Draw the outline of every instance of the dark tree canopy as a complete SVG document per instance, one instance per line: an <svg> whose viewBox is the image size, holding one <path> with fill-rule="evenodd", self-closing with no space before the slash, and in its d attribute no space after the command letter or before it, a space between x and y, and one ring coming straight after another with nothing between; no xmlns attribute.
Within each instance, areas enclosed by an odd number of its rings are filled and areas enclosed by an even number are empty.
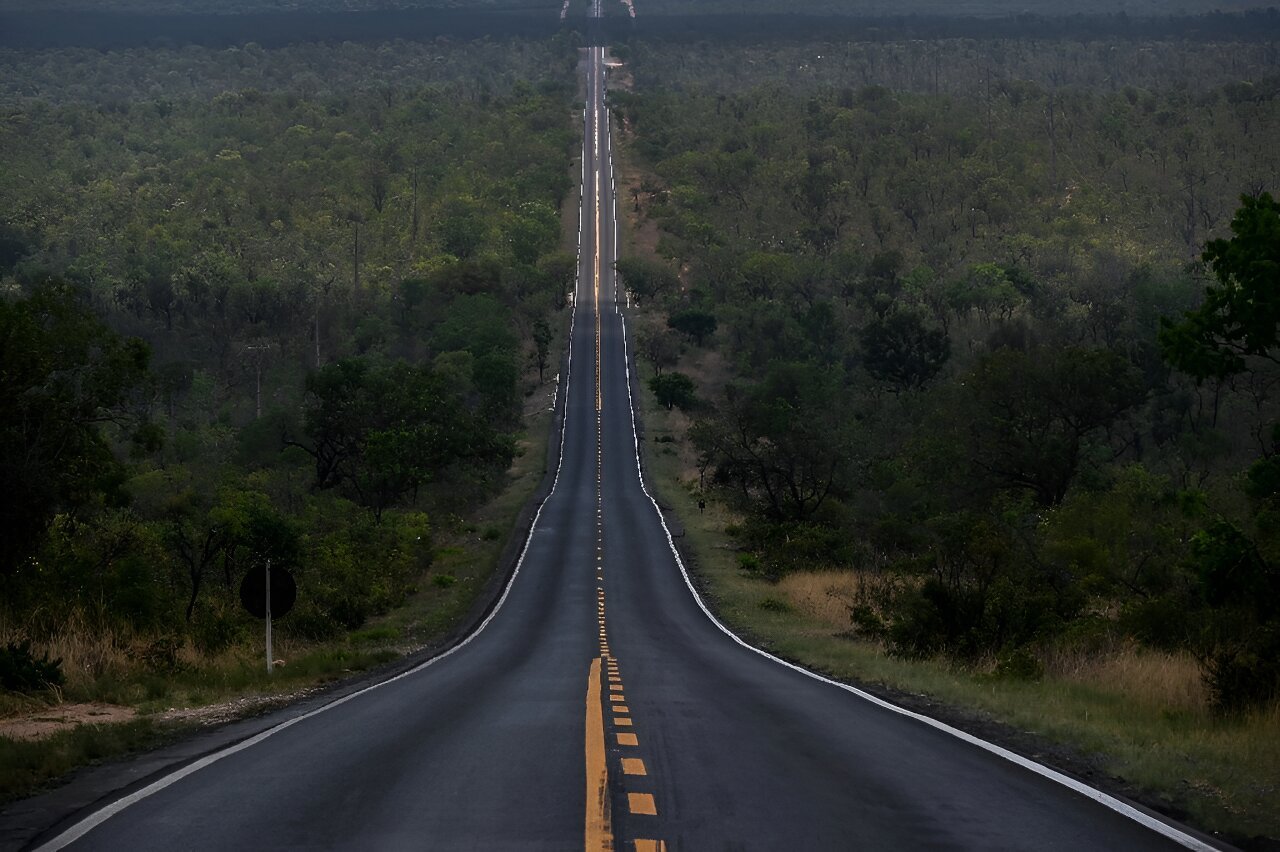
<svg viewBox="0 0 1280 852"><path fill-rule="evenodd" d="M679 281L674 272L662 264L635 257L624 257L615 262L615 269L621 277L625 287L638 301L643 302L676 291L679 286Z"/></svg>
<svg viewBox="0 0 1280 852"><path fill-rule="evenodd" d="M781 521L804 521L818 511L826 500L849 483L854 452L848 438L854 420L843 401L838 374L811 364L782 364L775 367L764 380L755 386L730 388L726 407L716 419L695 425L692 435L696 445L716 466L717 479L735 488L750 502L761 506L766 517Z"/></svg>
<svg viewBox="0 0 1280 852"><path fill-rule="evenodd" d="M670 410L677 407L684 411L692 407L695 400L695 385L693 381L688 375L678 372L669 372L651 378L649 384L659 404Z"/></svg>
<svg viewBox="0 0 1280 852"><path fill-rule="evenodd" d="M1108 350L1071 348L1061 349L1042 348L1026 352L1004 348L984 358L965 382L968 429L966 452L975 467L999 487L1028 490L1042 506L1056 505L1063 500L1079 468L1087 441L1143 399L1144 391L1135 369L1122 357Z"/></svg>
<svg viewBox="0 0 1280 852"><path fill-rule="evenodd" d="M1169 361L1180 370L1198 378L1222 378L1246 370L1246 357L1254 356L1280 362L1275 352L1280 328L1280 203L1265 193L1256 198L1245 196L1231 224L1232 238L1209 241L1202 256L1218 283L1205 289L1205 300L1198 309L1185 313L1181 322L1163 321L1159 339Z"/></svg>
<svg viewBox="0 0 1280 852"><path fill-rule="evenodd" d="M145 380L149 353L144 343L115 334L78 301L70 288L50 282L22 300L0 300L0 468L0 482L5 483L0 502L0 571L11 572L32 553L55 515L72 511L100 496L114 493L120 467L102 431L102 424L120 414L132 391Z"/></svg>
<svg viewBox="0 0 1280 852"><path fill-rule="evenodd" d="M927 328L918 313L899 310L882 317L873 318L862 332L862 350L865 368L876 378L902 390L922 387L934 377L950 357L950 342L944 330Z"/></svg>
<svg viewBox="0 0 1280 852"><path fill-rule="evenodd" d="M418 368L399 361L386 366L361 359L347 359L314 372L308 379L305 424L309 445L299 444L315 459L316 487L340 489L379 516L385 509L414 494L423 485L441 477L447 472L481 474L509 465L513 450L509 439L449 395L445 380L425 368Z"/></svg>
<svg viewBox="0 0 1280 852"><path fill-rule="evenodd" d="M702 346L709 337L714 334L718 326L717 316L708 311L696 309L686 309L673 314L668 319L668 326L686 335L698 346Z"/></svg>

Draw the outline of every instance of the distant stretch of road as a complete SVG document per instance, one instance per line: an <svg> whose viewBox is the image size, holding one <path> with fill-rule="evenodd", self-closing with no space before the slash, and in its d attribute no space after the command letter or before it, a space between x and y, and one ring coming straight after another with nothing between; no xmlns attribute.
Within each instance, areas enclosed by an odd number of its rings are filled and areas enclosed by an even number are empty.
<svg viewBox="0 0 1280 852"><path fill-rule="evenodd" d="M555 485L540 509L517 571L489 620L463 644L417 669L260 734L69 821L41 839L44 849L161 850L340 849L361 850L605 850L1106 849L1208 848L1183 830L999 750L774 660L734 639L707 613L692 590L639 470L625 320L613 273L618 238L603 47L587 52L580 257L568 369L559 398L565 424Z"/></svg>

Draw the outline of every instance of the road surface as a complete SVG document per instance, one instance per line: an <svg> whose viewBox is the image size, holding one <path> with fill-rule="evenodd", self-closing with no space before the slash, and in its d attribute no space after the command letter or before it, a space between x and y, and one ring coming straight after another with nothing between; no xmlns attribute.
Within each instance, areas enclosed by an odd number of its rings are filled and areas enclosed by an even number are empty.
<svg viewBox="0 0 1280 852"><path fill-rule="evenodd" d="M72 823L44 847L107 850L345 849L358 850L681 850L1026 849L1144 850L1194 844L1194 839L1099 794L1078 790L994 750L774 661L738 642L709 617L691 591L639 473L624 327L612 270L617 237L603 48L592 47L588 54L580 254L569 372L563 384L564 427L561 459L554 488L540 509L517 572L489 621L463 645L417 669L206 758Z"/></svg>

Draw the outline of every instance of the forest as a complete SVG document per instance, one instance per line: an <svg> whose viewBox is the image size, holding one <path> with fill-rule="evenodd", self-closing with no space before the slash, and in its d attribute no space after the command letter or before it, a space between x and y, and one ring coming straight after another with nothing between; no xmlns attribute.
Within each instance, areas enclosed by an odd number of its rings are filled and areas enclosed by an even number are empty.
<svg viewBox="0 0 1280 852"><path fill-rule="evenodd" d="M1002 42L772 47L686 58L661 43L637 41L618 52L629 63L611 99L636 174L626 199L641 245L617 267L648 316L637 346L659 404L687 409L687 474L741 518L731 529L742 571L776 583L797 571L852 571L862 579L846 621L851 634L906 658L950 658L1036 678L1053 648L1109 648L1127 642L1194 655L1216 711L1229 715L1271 705L1280 682L1280 542L1276 538L1275 464L1280 418L1275 266L1280 245L1280 206L1270 197L1280 167L1268 128L1280 126L1280 79L1269 54L1260 65L1173 85L1108 44L1062 42L1051 51ZM781 84L771 70L829 58L833 70ZM1216 65L1220 45L1178 56L1182 68Z"/></svg>
<svg viewBox="0 0 1280 852"><path fill-rule="evenodd" d="M101 694L101 684L128 680L131 671L167 675L252 648L258 628L239 605L240 577L266 560L295 572L299 604L278 629L297 646L341 636L404 601L425 579L445 589L455 578L431 567L439 546L459 535L470 512L503 488L531 406L539 407L556 370L575 258L563 250L560 204L571 187L575 51L563 42L304 47L274 53L258 48L93 54L7 54L0 110L0 199L0 364L0 476L7 486L0 500L0 626L5 690L64 685L70 696ZM70 631L101 651L99 662L38 654Z"/></svg>
<svg viewBox="0 0 1280 852"><path fill-rule="evenodd" d="M860 683L917 669L971 677L982 695L1088 672L1092 700L1126 710L1115 661L1158 658L1186 701L1128 705L1139 744L1050 730L1081 750L1159 752L1134 781L1213 801L1206 825L1274 834L1280 683L1280 202L1280 66L1274 9L1223 15L1198 0L1085 4L1072 16L1044 3L865 3L857 7L814 0L783 20L771 5L637 1L636 22L608 3L612 110L631 338L649 405L640 415L648 465L684 493L685 547L720 616L780 624L804 609L790 590L820 577L821 640L882 655L885 667L845 672L761 640L781 655ZM303 651L336 648L321 677L346 676L364 636L397 655L424 638L379 620L416 598L456 596L423 618L440 635L483 591L452 568L511 534L507 515L478 516L508 492L522 462L555 395L577 259L571 254L581 35L538 3L335 2L315 5L300 28L289 3L118 0L82 17L78 0L38 4L6 0L0 17L20 23L0 43L0 479L0 717L69 698L166 708L261 686L260 624L241 609L239 579L268 560L297 576L299 604L278 626L293 671L310 674ZM0 739L0 800L101 752L27 770L47 757ZM718 558L752 591L738 610L707 567ZM174 697L173 681L214 670L221 690ZM64 31L46 26L45 12L78 20Z"/></svg>

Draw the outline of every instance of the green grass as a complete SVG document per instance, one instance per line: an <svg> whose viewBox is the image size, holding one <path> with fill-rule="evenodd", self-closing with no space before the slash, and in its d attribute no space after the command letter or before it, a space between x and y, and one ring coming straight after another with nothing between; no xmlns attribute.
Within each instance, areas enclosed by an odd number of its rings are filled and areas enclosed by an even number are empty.
<svg viewBox="0 0 1280 852"><path fill-rule="evenodd" d="M144 718L124 723L97 725L82 725L38 741L17 741L0 737L0 802L7 802L35 792L73 769L130 753L159 746L177 737L182 730L172 726L164 727L152 720Z"/></svg>
<svg viewBox="0 0 1280 852"><path fill-rule="evenodd" d="M849 624L840 629L788 601L778 586L744 571L727 528L740 520L715 500L701 513L697 506L696 476L690 478L691 456L681 436L680 415L663 411L643 389L650 480L664 505L674 509L686 530L682 543L715 612L728 626L773 653L843 681L886 686L964 709L1063 746L1144 791L1174 813L1183 812L1197 826L1243 839L1257 835L1280 837L1280 708L1233 720L1214 719L1206 709L1170 705L1143 691L1137 676L1146 659L1136 652L1120 656L1120 664L1131 666L1135 677L1066 678L1051 675L1033 683L992 677L987 669L967 669L940 661L908 661L888 656L878 645L849 638ZM654 436L674 435L681 453L655 452Z"/></svg>

